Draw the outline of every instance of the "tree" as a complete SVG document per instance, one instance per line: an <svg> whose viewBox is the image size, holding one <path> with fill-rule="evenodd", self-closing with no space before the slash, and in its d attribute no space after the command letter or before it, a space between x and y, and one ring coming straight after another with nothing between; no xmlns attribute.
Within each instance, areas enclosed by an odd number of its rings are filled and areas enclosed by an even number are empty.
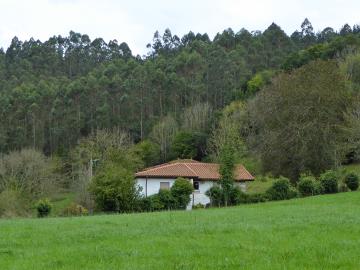
<svg viewBox="0 0 360 270"><path fill-rule="evenodd" d="M131 149L135 154L136 155L141 158L144 163L145 166L148 167L157 164L160 160L160 146L154 143L149 140L143 140L137 144L132 147Z"/></svg>
<svg viewBox="0 0 360 270"><path fill-rule="evenodd" d="M352 33L352 30L349 24L346 23L341 29L340 31L340 35L344 36Z"/></svg>
<svg viewBox="0 0 360 270"><path fill-rule="evenodd" d="M213 160L217 161L221 161L221 153L224 147L227 146L233 150L233 156L236 161L241 161L247 154L247 148L245 143L245 139L248 133L247 129L248 123L247 125L248 113L246 107L246 103L242 102L234 102L229 105L223 109L222 115L218 122L218 126L213 129L208 145L208 150L211 155Z"/></svg>
<svg viewBox="0 0 360 270"><path fill-rule="evenodd" d="M140 190L135 181L133 171L120 167L115 163L111 163L104 166L93 179L90 185L90 190L95 197L95 201L99 210L105 211L126 212L131 212L137 209L137 203L140 197Z"/></svg>
<svg viewBox="0 0 360 270"><path fill-rule="evenodd" d="M227 206L230 202L230 193L233 188L234 180L234 171L235 167L234 158L234 153L232 148L228 145L224 145L221 151L221 160L219 172L221 177L220 178L220 185L222 189L224 198L224 205Z"/></svg>
<svg viewBox="0 0 360 270"><path fill-rule="evenodd" d="M194 133L183 131L176 134L171 147L173 156L176 158L188 159L192 159L194 158L200 160L204 155L206 142L205 137L203 134L195 132Z"/></svg>
<svg viewBox="0 0 360 270"><path fill-rule="evenodd" d="M304 47L306 47L315 43L316 39L315 40L315 35L313 29L313 27L310 21L306 18L305 19L301 25L302 42Z"/></svg>
<svg viewBox="0 0 360 270"><path fill-rule="evenodd" d="M346 124L344 120L344 112L350 104L349 94L345 87L345 80L334 62L328 61L315 61L289 74L280 74L271 85L263 89L251 104L249 110L252 119L253 135L250 143L260 156L265 171L271 171L276 175L282 174L296 181L301 172L309 171L316 175L325 169L337 167L343 159L346 152L344 144L345 134L343 128Z"/></svg>
<svg viewBox="0 0 360 270"><path fill-rule="evenodd" d="M154 126L152 131L150 135L150 138L160 146L160 150L161 156L162 161L166 161L168 158L170 147L173 139L175 135L178 128L177 122L176 122L174 118L170 116L167 116L161 120L155 125Z"/></svg>
<svg viewBox="0 0 360 270"><path fill-rule="evenodd" d="M205 132L208 131L212 118L213 111L212 106L208 103L198 103L190 107L186 108L182 116L182 123L183 121L182 127L187 131L201 132Z"/></svg>
<svg viewBox="0 0 360 270"><path fill-rule="evenodd" d="M40 152L32 149L22 149L24 150L12 152L0 158L0 193L9 190L14 190L21 194L22 197L32 201L42 197L52 195L57 188L61 187L60 177L56 171L55 163Z"/></svg>

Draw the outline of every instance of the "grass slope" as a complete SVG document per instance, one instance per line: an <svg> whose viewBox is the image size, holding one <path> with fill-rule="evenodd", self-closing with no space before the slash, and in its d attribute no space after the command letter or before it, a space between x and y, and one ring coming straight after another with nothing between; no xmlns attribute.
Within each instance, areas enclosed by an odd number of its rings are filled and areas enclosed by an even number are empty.
<svg viewBox="0 0 360 270"><path fill-rule="evenodd" d="M0 221L0 269L178 269L360 269L360 207L360 192L354 192L285 201L235 207L223 209L214 209L185 212L171 212L67 218L30 219L4 220Z"/></svg>

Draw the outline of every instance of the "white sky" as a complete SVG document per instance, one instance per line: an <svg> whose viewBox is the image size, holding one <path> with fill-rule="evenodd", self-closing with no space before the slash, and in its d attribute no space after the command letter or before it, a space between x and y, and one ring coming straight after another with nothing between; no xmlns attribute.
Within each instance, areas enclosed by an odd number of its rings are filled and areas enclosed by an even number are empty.
<svg viewBox="0 0 360 270"><path fill-rule="evenodd" d="M22 40L32 37L45 41L51 36L60 34L66 36L70 30L89 35L91 39L102 37L106 41L116 39L120 42L126 41L134 54L143 54L147 53L146 44L151 42L154 33L157 29L161 34L167 28L180 37L192 30L193 32L208 33L211 39L218 32L230 27L236 32L243 27L249 30L259 30L263 31L273 22L277 23L289 34L299 28L304 18L308 17L316 31L320 30L327 26L333 27L336 31L347 22L351 25L360 24L360 0L274 0L270 1L260 0L151 0L29 0L0 0L0 47L7 48L12 38L16 35Z"/></svg>

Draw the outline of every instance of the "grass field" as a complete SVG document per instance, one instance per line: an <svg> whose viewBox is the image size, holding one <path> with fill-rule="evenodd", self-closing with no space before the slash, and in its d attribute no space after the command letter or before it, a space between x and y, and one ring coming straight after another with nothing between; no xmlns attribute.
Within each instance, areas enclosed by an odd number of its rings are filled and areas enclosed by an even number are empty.
<svg viewBox="0 0 360 270"><path fill-rule="evenodd" d="M318 196L309 198L217 209L208 209L204 210L101 216L73 218L22 219L0 221L0 269L179 269L360 269L360 192Z"/></svg>

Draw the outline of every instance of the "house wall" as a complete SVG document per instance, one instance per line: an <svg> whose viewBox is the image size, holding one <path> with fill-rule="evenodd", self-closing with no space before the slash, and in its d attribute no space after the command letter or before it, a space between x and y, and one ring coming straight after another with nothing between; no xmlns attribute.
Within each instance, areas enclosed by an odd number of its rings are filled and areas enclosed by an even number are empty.
<svg viewBox="0 0 360 270"><path fill-rule="evenodd" d="M148 178L146 183L146 178L137 178L137 184L142 188L141 192L143 196L150 196L158 193L160 188L160 182L169 182L170 189L174 183L176 179L172 178ZM199 190L192 193L190 203L187 209L191 209L191 205L201 204L205 205L210 203L210 198L204 193L211 188L215 183L214 181L199 181ZM240 187L244 191L246 191L246 182L236 182L235 184Z"/></svg>
<svg viewBox="0 0 360 270"><path fill-rule="evenodd" d="M137 183L142 189L141 193L142 193L143 196L150 196L158 193L160 189L160 182L169 182L170 184L170 189L173 184L174 184L175 180L176 179L160 178L148 178L147 181L147 186L146 184L146 178L137 178Z"/></svg>

